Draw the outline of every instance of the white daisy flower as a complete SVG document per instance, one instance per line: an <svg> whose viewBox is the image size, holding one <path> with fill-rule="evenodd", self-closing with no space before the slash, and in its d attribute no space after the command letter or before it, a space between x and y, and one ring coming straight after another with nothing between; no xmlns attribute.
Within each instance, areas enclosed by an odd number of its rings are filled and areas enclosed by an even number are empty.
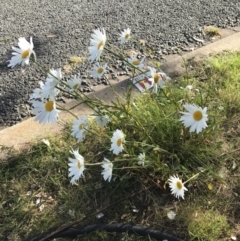
<svg viewBox="0 0 240 241"><path fill-rule="evenodd" d="M29 64L29 60L32 53L33 54L36 61L36 56L34 51L33 50L34 45L33 47L32 37L30 37L30 44L26 39L22 37L18 39L18 44L19 48L12 47L12 48L15 52L12 53L12 55L15 55L7 62L9 62L8 67L14 67L18 64L21 64L22 66L27 65Z"/></svg>
<svg viewBox="0 0 240 241"><path fill-rule="evenodd" d="M88 129L87 121L88 123L88 117L85 115L81 115L83 116L79 117L75 120L74 121L72 129L72 131L71 135L75 137L80 141L84 140Z"/></svg>
<svg viewBox="0 0 240 241"><path fill-rule="evenodd" d="M111 120L109 116L108 115L104 115L102 116L95 116L95 120L98 126L103 127L105 127Z"/></svg>
<svg viewBox="0 0 240 241"><path fill-rule="evenodd" d="M42 101L32 101L33 107L34 108L30 111L35 114L36 114L35 120L38 121L43 124L48 123L56 123L58 120L58 115L60 111L56 109L56 105L54 100L46 100Z"/></svg>
<svg viewBox="0 0 240 241"><path fill-rule="evenodd" d="M128 57L128 62L131 64L136 68L142 69L144 66L143 61L144 63L145 57L140 61L134 56L132 54L129 59Z"/></svg>
<svg viewBox="0 0 240 241"><path fill-rule="evenodd" d="M30 100L33 99L42 99L42 91L44 84L42 81L39 81L40 88L35 88L32 95L30 95Z"/></svg>
<svg viewBox="0 0 240 241"><path fill-rule="evenodd" d="M105 127L111 120L109 116L110 115L104 114L106 115L100 115L102 114L98 112L100 111L96 108L93 114L94 118L95 117L94 119L98 126L103 127Z"/></svg>
<svg viewBox="0 0 240 241"><path fill-rule="evenodd" d="M154 85L153 86L153 92L157 93L158 89L158 87L163 88L164 88L165 83L169 80L171 79L164 73L162 72L156 72L158 71L154 68L150 67L148 67L150 71L150 76L151 74L150 80L153 81Z"/></svg>
<svg viewBox="0 0 240 241"><path fill-rule="evenodd" d="M97 62L98 63L94 64L93 69L92 68L91 74L93 78L101 78L106 71L107 65L107 64L102 65Z"/></svg>
<svg viewBox="0 0 240 241"><path fill-rule="evenodd" d="M109 159L104 158L104 162L103 165L100 165L105 169L100 173L102 174L105 181L109 180L108 181L110 182L112 177L113 163L108 160Z"/></svg>
<svg viewBox="0 0 240 241"><path fill-rule="evenodd" d="M145 153L140 153L138 156L139 162L138 160L138 165L140 165L144 166L145 160Z"/></svg>
<svg viewBox="0 0 240 241"><path fill-rule="evenodd" d="M112 142L110 151L114 151L112 152L117 155L124 149L123 144L125 141L124 135L122 131L117 129L113 134L113 138L112 136L111 141Z"/></svg>
<svg viewBox="0 0 240 241"><path fill-rule="evenodd" d="M180 112L183 114L180 119L184 125L186 127L190 127L190 132L192 132L196 131L197 134L207 127L206 121L208 121L208 115L206 114L207 108L207 107L202 108L195 105L185 104L184 107L188 112Z"/></svg>
<svg viewBox="0 0 240 241"><path fill-rule="evenodd" d="M188 92L191 92L193 87L191 86L193 85L187 85L184 90Z"/></svg>
<svg viewBox="0 0 240 241"><path fill-rule="evenodd" d="M68 158L70 163L68 164L69 168L69 172L68 176L71 177L72 177L70 183L71 181L71 185L72 184L76 181L82 176L83 176L83 171L85 170L84 161L84 157L79 154L78 150L73 150L69 152L74 155L75 158Z"/></svg>
<svg viewBox="0 0 240 241"><path fill-rule="evenodd" d="M118 40L119 40L121 44L122 44L128 41L131 37L130 33L131 35L131 31L128 27L127 29L123 29L125 30L121 32L120 37Z"/></svg>
<svg viewBox="0 0 240 241"><path fill-rule="evenodd" d="M106 41L106 34L104 29L103 27L102 31L99 29L93 30L93 34L91 34L90 45L89 49L90 55L89 60L92 62L99 59L102 52L104 48Z"/></svg>
<svg viewBox="0 0 240 241"><path fill-rule="evenodd" d="M55 88L60 84L62 77L61 70L60 68L56 70L52 69L50 69L50 74L49 72L45 83L43 87L42 94L42 98L53 98L58 94L59 90Z"/></svg>
<svg viewBox="0 0 240 241"><path fill-rule="evenodd" d="M56 69L50 69L49 73L48 74L47 79L49 79L58 80L58 81L62 79L62 77L61 68L57 68L59 69L54 70Z"/></svg>
<svg viewBox="0 0 240 241"><path fill-rule="evenodd" d="M184 199L184 191L187 191L187 189L179 178L178 176L170 176L169 180L168 178L170 189L171 189L171 193L176 197L178 198L181 197Z"/></svg>
<svg viewBox="0 0 240 241"><path fill-rule="evenodd" d="M48 139L42 139L42 142L49 147L50 147L50 143Z"/></svg>
<svg viewBox="0 0 240 241"><path fill-rule="evenodd" d="M71 92L78 90L81 85L82 81L81 79L76 77L77 76L73 76L75 77L67 81L67 83L69 87L68 91L69 90Z"/></svg>

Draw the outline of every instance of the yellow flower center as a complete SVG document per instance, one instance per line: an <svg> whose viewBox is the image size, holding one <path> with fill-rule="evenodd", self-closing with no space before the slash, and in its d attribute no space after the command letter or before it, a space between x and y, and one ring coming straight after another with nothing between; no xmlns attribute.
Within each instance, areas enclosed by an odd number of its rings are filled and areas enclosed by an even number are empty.
<svg viewBox="0 0 240 241"><path fill-rule="evenodd" d="M22 52L21 56L23 60L24 59L27 58L29 55L29 50L24 50L26 51Z"/></svg>
<svg viewBox="0 0 240 241"><path fill-rule="evenodd" d="M79 169L81 168L81 164L79 160L77 164L77 165Z"/></svg>
<svg viewBox="0 0 240 241"><path fill-rule="evenodd" d="M98 45L98 50L102 50L104 46L104 42L102 40Z"/></svg>
<svg viewBox="0 0 240 241"><path fill-rule="evenodd" d="M84 125L82 122L79 126L79 129L82 130Z"/></svg>
<svg viewBox="0 0 240 241"><path fill-rule="evenodd" d="M183 187L183 185L181 181L177 181L176 185L178 189L182 189Z"/></svg>
<svg viewBox="0 0 240 241"><path fill-rule="evenodd" d="M200 121L201 120L203 116L201 111L196 111L193 113L193 117L195 121Z"/></svg>
<svg viewBox="0 0 240 241"><path fill-rule="evenodd" d="M121 146L122 142L122 139L120 137L117 141L117 146Z"/></svg>
<svg viewBox="0 0 240 241"><path fill-rule="evenodd" d="M51 112L54 108L54 102L52 101L48 101L45 105L45 110L49 112Z"/></svg>
<svg viewBox="0 0 240 241"><path fill-rule="evenodd" d="M75 84L73 87L73 89L77 89L79 85L80 84Z"/></svg>
<svg viewBox="0 0 240 241"><path fill-rule="evenodd" d="M126 34L125 37L125 39L129 39L130 35L131 34Z"/></svg>
<svg viewBox="0 0 240 241"><path fill-rule="evenodd" d="M154 75L154 79L153 77L155 83L158 83L159 81L160 76L159 75L155 73Z"/></svg>
<svg viewBox="0 0 240 241"><path fill-rule="evenodd" d="M135 60L132 62L134 66L135 64L136 66L139 65L139 61L138 60Z"/></svg>
<svg viewBox="0 0 240 241"><path fill-rule="evenodd" d="M100 74L103 73L104 69L103 71L103 68L99 67L101 68L98 68L97 72Z"/></svg>

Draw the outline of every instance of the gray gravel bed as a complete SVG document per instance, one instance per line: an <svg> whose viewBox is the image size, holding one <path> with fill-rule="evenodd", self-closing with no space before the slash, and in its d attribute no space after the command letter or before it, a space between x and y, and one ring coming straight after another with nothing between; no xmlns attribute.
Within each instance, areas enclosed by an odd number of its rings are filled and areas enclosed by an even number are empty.
<svg viewBox="0 0 240 241"><path fill-rule="evenodd" d="M212 25L222 28L240 26L240 0L234 0L134 0L120 0L116 1L98 0L60 0L56 1L42 0L0 0L0 109L0 127L11 126L29 116L30 103L28 99L34 88L38 87L38 81L45 81L46 75L31 63L30 66L20 67L9 69L5 61L11 58L11 46L17 46L18 37L24 37L28 40L32 35L38 61L50 68L62 68L67 62L70 56L87 56L92 30L99 27L105 27L108 39L119 46L117 39L120 31L128 27L132 29L132 35L137 39L145 40L147 49L151 49L151 55L156 59L163 61L165 56L176 52L176 47L186 51L192 47L197 48L204 44L194 39L206 39L203 30L204 26ZM85 82L81 91L91 92L91 86L101 84L107 84L106 80L98 81L88 79L90 64L86 62L64 76L68 78L76 74L84 78ZM109 60L109 74L117 80L117 74L127 74L127 69L120 61L116 62ZM132 43L125 45L126 49L130 48L143 53L142 48Z"/></svg>

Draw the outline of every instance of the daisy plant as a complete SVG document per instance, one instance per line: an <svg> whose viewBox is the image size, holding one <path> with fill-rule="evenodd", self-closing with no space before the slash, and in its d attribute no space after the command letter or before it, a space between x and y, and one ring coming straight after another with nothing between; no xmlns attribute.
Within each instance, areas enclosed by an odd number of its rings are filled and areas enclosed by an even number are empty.
<svg viewBox="0 0 240 241"><path fill-rule="evenodd" d="M71 135L75 137L79 141L83 141L85 138L87 133L88 127L88 117L85 115L83 115L74 120L72 128L72 132Z"/></svg>
<svg viewBox="0 0 240 241"><path fill-rule="evenodd" d="M81 155L80 155L78 150L73 150L69 152L73 155L74 155L74 158L68 158L69 160L69 165L68 163L69 169L69 175L67 176L71 177L71 184L74 184L75 180L76 181L83 176L83 171L85 170L84 161L84 157Z"/></svg>
<svg viewBox="0 0 240 241"><path fill-rule="evenodd" d="M128 27L127 29L124 29L121 33L119 39L120 43L123 44L127 42L131 37L131 31Z"/></svg>
<svg viewBox="0 0 240 241"><path fill-rule="evenodd" d="M22 37L18 39L18 44L19 48L13 47L12 48L15 52L12 53L13 57L7 62L9 62L8 67L14 68L17 64L23 65L21 66L27 65L29 64L30 56L33 54L36 61L36 55L33 49L34 45L33 44L32 37L30 37L30 42L29 42L24 38Z"/></svg>
<svg viewBox="0 0 240 241"><path fill-rule="evenodd" d="M103 50L106 43L107 38L106 37L106 33L104 29L104 27L102 30L98 29L94 30L92 35L91 36L89 51L90 53L89 60L92 62L99 59L101 55Z"/></svg>
<svg viewBox="0 0 240 241"><path fill-rule="evenodd" d="M139 159L138 164L139 165L140 165L144 166L145 162L145 153L140 153L138 156L138 161Z"/></svg>
<svg viewBox="0 0 240 241"><path fill-rule="evenodd" d="M95 108L94 111L93 116L96 123L99 127L105 127L111 120L111 119L108 114L104 113L101 113L98 108Z"/></svg>
<svg viewBox="0 0 240 241"><path fill-rule="evenodd" d="M41 81L39 81L40 88L35 88L33 92L34 93L30 95L30 100L35 99L42 99L42 94L44 83Z"/></svg>
<svg viewBox="0 0 240 241"><path fill-rule="evenodd" d="M178 198L180 197L184 199L184 192L188 190L187 189L179 178L178 176L170 176L169 181L169 186L171 190L171 192L174 196Z"/></svg>
<svg viewBox="0 0 240 241"><path fill-rule="evenodd" d="M111 146L110 150L116 155L117 155L124 150L123 143L125 142L125 138L123 133L122 131L117 129L118 130L115 130L111 139Z"/></svg>
<svg viewBox="0 0 240 241"><path fill-rule="evenodd" d="M148 67L150 71L150 74L151 76L149 80L150 80L154 83L153 88L153 92L157 93L158 91L159 86L162 89L166 83L166 81L170 80L170 78L168 77L163 73L158 72L155 68L149 67Z"/></svg>
<svg viewBox="0 0 240 241"><path fill-rule="evenodd" d="M59 69L50 69L50 70L46 79L46 81L42 88L42 98L55 98L59 91L57 88L60 85L62 77L61 71L60 67Z"/></svg>
<svg viewBox="0 0 240 241"><path fill-rule="evenodd" d="M94 64L92 71L90 72L92 77L95 78L101 78L104 74L106 72L107 64L101 64L97 62L98 63Z"/></svg>
<svg viewBox="0 0 240 241"><path fill-rule="evenodd" d="M76 91L80 88L82 81L81 79L76 76L74 76L74 77L67 81L68 89L70 92Z"/></svg>
<svg viewBox="0 0 240 241"><path fill-rule="evenodd" d="M192 132L196 131L197 134L207 127L208 116L206 112L207 112L207 107L202 108L193 104L194 105L189 104L185 104L184 107L188 112L181 112L182 114L180 120L184 125L186 127L190 127L190 132Z"/></svg>
<svg viewBox="0 0 240 241"><path fill-rule="evenodd" d="M129 59L128 57L128 62L134 66L135 68L142 69L144 67L144 63L145 57L140 60L136 57L132 55L131 55Z"/></svg>
<svg viewBox="0 0 240 241"><path fill-rule="evenodd" d="M56 109L56 104L54 100L50 99L51 100L38 101L34 100L32 101L33 109L30 111L34 114L36 114L35 120L43 124L50 123L57 123L58 121L58 116L60 112L61 111Z"/></svg>
<svg viewBox="0 0 240 241"><path fill-rule="evenodd" d="M142 98L133 98L131 94L132 88L128 88L123 96L115 92L112 84L111 86L117 101L108 102L89 96L81 91L82 79L80 73L65 81L60 68L55 69L43 67L36 60L32 38L29 43L25 38L19 38L19 48L13 47L14 52L8 66L12 68L19 64L23 66L29 64L30 56L34 55L33 62L46 72L46 79L39 82L40 87L35 89L30 97L32 112L35 116L35 120L43 124L58 122L60 112L66 111L74 117L71 127L71 135L75 140L74 145L78 147L69 151L73 157L69 157L69 177L72 184L82 177L86 166L94 165L98 167L104 180L111 182L113 169L135 169L143 171L151 171L151 176L159 172L162 179L166 179L177 165L178 170L184 169L193 160L200 159L193 156L192 138L199 138L188 133L195 132L199 134L202 130L207 128L208 117L206 105L199 106L193 102L203 99L197 91L194 95L187 94L184 88L177 88L173 85L169 89L167 82L172 83L171 79L159 69L145 66L145 58L138 55L128 55L108 43L105 28L94 29L90 37L89 55L88 59L92 66L86 71L90 78L99 78L109 75L107 57L102 63L99 59L108 54L125 63L128 68L132 70L131 87L133 86L132 80L137 76L139 83L143 88L145 92ZM187 189L177 174L168 179L171 192L175 197L184 199L184 194ZM92 150L88 153L96 152L91 161L86 161L78 150L84 144L97 142L101 151ZM56 98L61 92L69 95L80 103L67 109L57 102ZM95 112L90 117L84 114L77 116L71 110L81 104L85 104ZM131 31L128 27L120 35L119 40L122 45L131 39ZM186 90L191 93L192 85L188 83ZM151 87L153 82L153 91L148 91L147 85ZM203 144L202 138L198 143ZM147 166L146 163L146 156L147 152Z"/></svg>
<svg viewBox="0 0 240 241"><path fill-rule="evenodd" d="M102 165L103 170L104 169L102 172L103 177L106 182L108 180L110 182L112 177L113 163L111 162L106 158L105 157Z"/></svg>

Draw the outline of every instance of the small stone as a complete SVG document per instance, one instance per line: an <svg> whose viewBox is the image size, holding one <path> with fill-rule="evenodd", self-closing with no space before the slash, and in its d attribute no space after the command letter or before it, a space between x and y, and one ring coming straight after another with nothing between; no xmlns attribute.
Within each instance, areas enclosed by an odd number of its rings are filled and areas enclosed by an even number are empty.
<svg viewBox="0 0 240 241"><path fill-rule="evenodd" d="M108 81L107 80L103 80L102 83L102 84L107 85L108 85Z"/></svg>
<svg viewBox="0 0 240 241"><path fill-rule="evenodd" d="M44 208L44 204L42 204L39 208L40 212L42 212Z"/></svg>
<svg viewBox="0 0 240 241"><path fill-rule="evenodd" d="M82 85L84 85L88 86L88 83L87 82L83 80L81 84Z"/></svg>
<svg viewBox="0 0 240 241"><path fill-rule="evenodd" d="M166 51L165 48L162 52L163 54L168 55L167 49Z"/></svg>
<svg viewBox="0 0 240 241"><path fill-rule="evenodd" d="M115 73L111 75L112 79L117 79L118 75L118 74Z"/></svg>
<svg viewBox="0 0 240 241"><path fill-rule="evenodd" d="M21 115L22 118L26 117L28 115L24 112L22 112Z"/></svg>
<svg viewBox="0 0 240 241"><path fill-rule="evenodd" d="M36 205L40 204L41 200L39 197L36 201Z"/></svg>
<svg viewBox="0 0 240 241"><path fill-rule="evenodd" d="M26 194L26 196L31 196L32 195L32 191L28 191Z"/></svg>
<svg viewBox="0 0 240 241"><path fill-rule="evenodd" d="M102 219L100 218L104 217L104 214L102 213L100 213L96 215L97 220L98 219Z"/></svg>
<svg viewBox="0 0 240 241"><path fill-rule="evenodd" d="M170 220L174 220L176 216L176 213L175 212L171 210L171 211L168 212L167 215Z"/></svg>

